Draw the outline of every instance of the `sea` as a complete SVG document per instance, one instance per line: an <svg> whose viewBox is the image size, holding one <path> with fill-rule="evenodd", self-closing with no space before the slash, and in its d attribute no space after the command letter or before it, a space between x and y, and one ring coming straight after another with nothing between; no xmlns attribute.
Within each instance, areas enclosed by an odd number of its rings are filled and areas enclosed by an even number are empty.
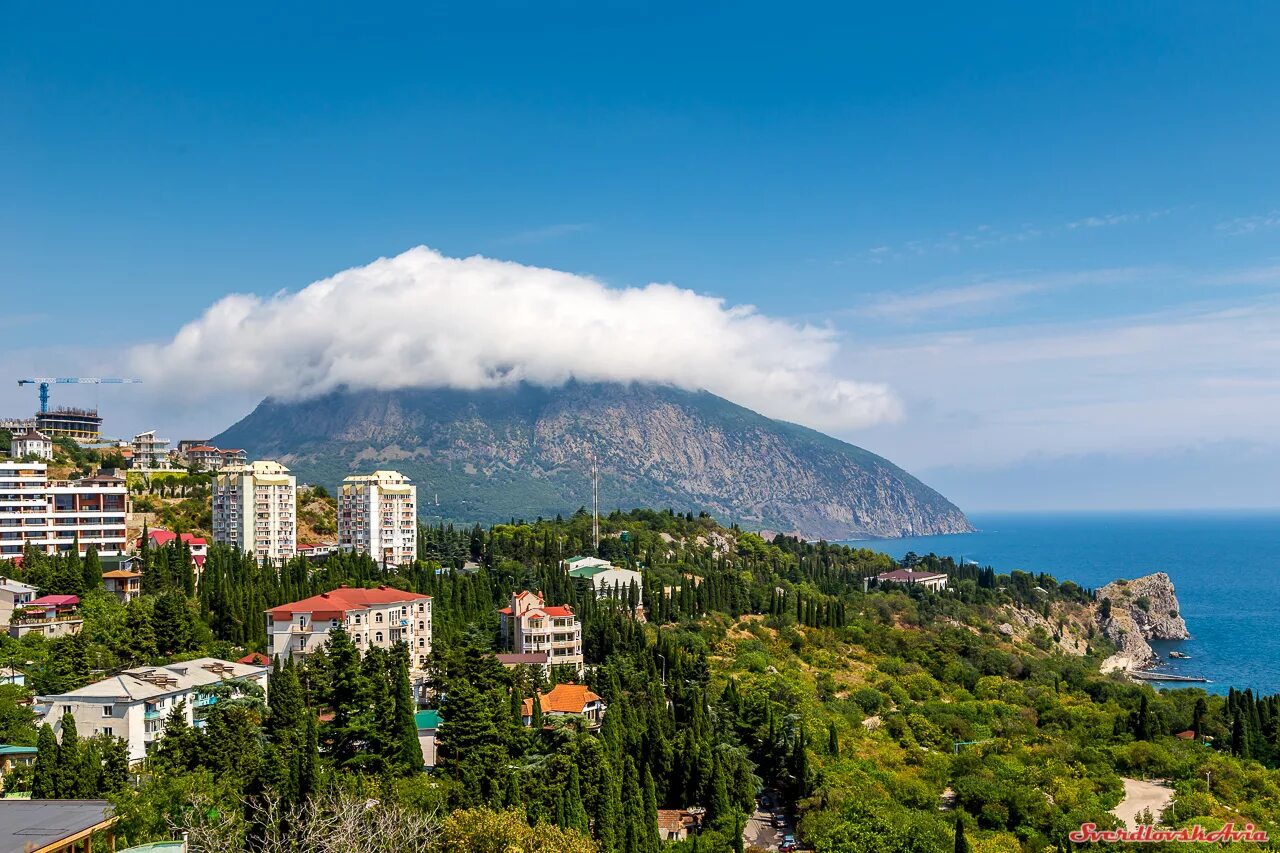
<svg viewBox="0 0 1280 853"><path fill-rule="evenodd" d="M1160 672L1208 678L1210 683L1198 685L1168 684L1164 687L1196 686L1219 694L1231 688L1251 688L1260 695L1280 694L1280 511L1168 511L1158 512L970 513L976 533L846 542L852 546L873 548L899 558L909 552L947 556L1006 572L1015 569L1045 573L1093 589L1119 578L1134 578L1161 570L1172 579L1191 640L1151 643L1164 662ZM1186 661L1167 658L1172 649L1190 655Z"/></svg>

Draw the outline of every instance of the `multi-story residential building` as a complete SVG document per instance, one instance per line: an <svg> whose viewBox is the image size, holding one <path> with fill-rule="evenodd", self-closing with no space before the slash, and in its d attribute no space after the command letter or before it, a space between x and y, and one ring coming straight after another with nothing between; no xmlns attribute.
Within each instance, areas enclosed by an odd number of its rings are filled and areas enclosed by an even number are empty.
<svg viewBox="0 0 1280 853"><path fill-rule="evenodd" d="M402 640L410 647L411 665L415 670L424 669L431 650L432 634L432 600L429 596L383 586L371 589L344 586L297 602L276 607L266 612L269 656L283 660L286 656L301 660L325 643L331 630L342 628L349 634L357 647L362 650L372 647L388 649Z"/></svg>
<svg viewBox="0 0 1280 853"><path fill-rule="evenodd" d="M39 593L37 588L6 577L0 576L0 624L8 625L15 610L19 610L37 597Z"/></svg>
<svg viewBox="0 0 1280 853"><path fill-rule="evenodd" d="M72 481L48 481L46 463L2 462L0 466L0 560L20 557L25 547L34 547L51 554L69 551L78 543L82 556L92 547L101 555L117 555L125 550L127 497L123 478L103 474Z"/></svg>
<svg viewBox="0 0 1280 853"><path fill-rule="evenodd" d="M515 653L550 652L552 666L573 666L580 675L584 667L581 625L570 606L547 606L541 594L530 591L523 591L512 596L510 605L499 611L501 630L508 648Z"/></svg>
<svg viewBox="0 0 1280 853"><path fill-rule="evenodd" d="M36 430L30 430L24 433L11 436L11 442L10 455L15 459L24 459L30 457L35 457L51 461L53 457L53 442L49 437Z"/></svg>
<svg viewBox="0 0 1280 853"><path fill-rule="evenodd" d="M28 602L12 616L8 630L11 637L18 638L33 633L42 635L50 639L62 636L79 633L83 626L83 619L79 612L79 596L61 594L40 596Z"/></svg>
<svg viewBox="0 0 1280 853"><path fill-rule="evenodd" d="M157 438L155 430L152 430L135 435L131 443L132 454L130 464L132 468L149 471L158 470L168 470L172 468L169 456L169 440Z"/></svg>
<svg viewBox="0 0 1280 853"><path fill-rule="evenodd" d="M273 461L256 461L250 464L225 467L214 476L212 504L213 541L255 555L258 559L279 563L296 555L297 514L296 503L296 480L285 466Z"/></svg>
<svg viewBox="0 0 1280 853"><path fill-rule="evenodd" d="M403 475L394 471L377 471L372 474L350 476L344 480L338 500L338 537L340 549L368 554L383 565L401 565L413 562L417 554L416 487Z"/></svg>
<svg viewBox="0 0 1280 853"><path fill-rule="evenodd" d="M182 454L190 467L213 471L221 469L225 462L223 453L219 448L205 444L198 444L188 447Z"/></svg>
<svg viewBox="0 0 1280 853"><path fill-rule="evenodd" d="M254 682L266 690L269 668L229 662L213 658L202 658L170 665L132 669L67 693L37 697L37 714L59 734L64 713L72 714L81 738L100 734L125 739L130 763L140 762L163 732L166 719L178 705L183 705L186 722L198 728L203 726L205 714L217 698L204 688L224 682L241 680Z"/></svg>
<svg viewBox="0 0 1280 853"><path fill-rule="evenodd" d="M227 467L235 465L245 465L248 463L247 450L236 448L222 449L220 451L223 458L222 467Z"/></svg>

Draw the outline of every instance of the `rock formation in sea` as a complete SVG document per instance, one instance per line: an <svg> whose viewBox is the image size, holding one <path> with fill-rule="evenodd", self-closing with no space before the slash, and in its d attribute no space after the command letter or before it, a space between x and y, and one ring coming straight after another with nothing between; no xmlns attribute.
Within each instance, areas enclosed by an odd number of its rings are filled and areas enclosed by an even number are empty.
<svg viewBox="0 0 1280 853"><path fill-rule="evenodd" d="M1181 640L1189 637L1172 581L1166 573L1160 572L1130 580L1115 580L1097 592L1097 621L1102 634L1116 646L1118 651L1101 664L1103 671L1143 669L1157 662L1158 658L1149 644L1149 640Z"/></svg>

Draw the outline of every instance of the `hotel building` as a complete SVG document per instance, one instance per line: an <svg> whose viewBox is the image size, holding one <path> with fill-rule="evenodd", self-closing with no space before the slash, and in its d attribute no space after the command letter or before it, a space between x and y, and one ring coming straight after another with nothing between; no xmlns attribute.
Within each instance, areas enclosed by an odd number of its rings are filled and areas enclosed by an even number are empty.
<svg viewBox="0 0 1280 853"><path fill-rule="evenodd" d="M273 461L256 461L250 464L224 467L214 477L212 505L213 540L217 544L223 544L254 555L259 559L279 563L295 556L297 529L296 480L283 465Z"/></svg>

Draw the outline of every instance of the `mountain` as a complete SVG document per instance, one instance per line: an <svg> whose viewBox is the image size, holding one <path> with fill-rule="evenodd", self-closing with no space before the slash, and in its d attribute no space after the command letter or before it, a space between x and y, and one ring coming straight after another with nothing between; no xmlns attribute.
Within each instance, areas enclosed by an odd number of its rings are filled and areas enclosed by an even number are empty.
<svg viewBox="0 0 1280 853"><path fill-rule="evenodd" d="M246 448L252 458L272 458L286 463L302 481L334 486L352 472L394 467L418 483L420 514L461 521L488 521L567 514L591 503L590 460L593 450L600 467L600 511L641 506L710 513L727 523L830 539L965 532L972 529L961 511L935 491L882 457L810 429L765 417L712 394L649 384L591 384L572 382L558 388L524 385L492 390L414 389L387 391L342 391L302 401L264 400L252 413L212 440L217 446Z"/></svg>

